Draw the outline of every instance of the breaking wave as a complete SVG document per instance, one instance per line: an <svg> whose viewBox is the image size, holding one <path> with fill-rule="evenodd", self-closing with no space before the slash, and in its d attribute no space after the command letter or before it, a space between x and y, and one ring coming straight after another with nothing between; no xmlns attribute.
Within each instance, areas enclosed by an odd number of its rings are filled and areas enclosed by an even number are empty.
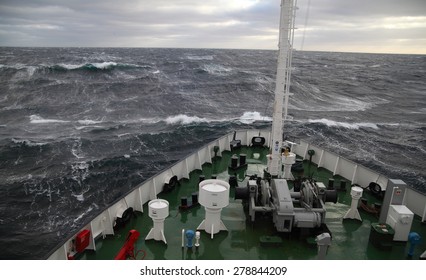
<svg viewBox="0 0 426 280"><path fill-rule="evenodd" d="M215 120L210 119L202 118L195 116L188 116L184 114L179 114L179 115L168 117L164 121L168 124L184 124L203 123L208 123L213 121Z"/></svg>
<svg viewBox="0 0 426 280"><path fill-rule="evenodd" d="M31 115L30 118L30 123L35 124L40 124L57 123L67 123L70 121L55 119L45 119L41 117L38 115Z"/></svg>
<svg viewBox="0 0 426 280"><path fill-rule="evenodd" d="M80 124L85 125L92 125L101 123L104 121L98 121L87 119L83 120L80 120L76 121Z"/></svg>
<svg viewBox="0 0 426 280"><path fill-rule="evenodd" d="M92 62L94 63L74 64L59 64L46 67L50 70L57 71L67 71L80 70L97 71L110 70L118 68L118 69L135 68L149 68L149 66L143 65L143 66L132 64L125 64L114 62Z"/></svg>
<svg viewBox="0 0 426 280"><path fill-rule="evenodd" d="M108 71L116 69L134 69L139 68L146 69L150 69L153 67L149 65L140 65L123 63L119 63L111 61L104 62L93 62L76 64L66 63L60 63L52 65L41 65L37 66L21 64L20 63L13 65L0 65L0 70L6 70L10 69L19 71L23 70L27 71L29 77L33 76L34 73L41 71L41 73L50 72L57 72L80 71Z"/></svg>
<svg viewBox="0 0 426 280"><path fill-rule="evenodd" d="M341 122L331 120L323 118L321 119L309 119L308 122L311 123L317 123L324 124L329 127L341 127L349 129L354 129L367 128L378 129L380 128L376 125L378 124L362 122L357 123Z"/></svg>
<svg viewBox="0 0 426 280"><path fill-rule="evenodd" d="M191 60L196 60L194 61L203 60L212 60L215 58L211 55L203 55L199 56L195 55L188 55L187 54L186 59Z"/></svg>
<svg viewBox="0 0 426 280"><path fill-rule="evenodd" d="M191 124L203 123L222 122L239 122L245 124L251 124L258 121L264 121L269 122L273 120L269 117L263 116L258 112L244 112L242 116L234 118L216 119L205 118L201 118L197 116L190 116L183 114L181 114L174 116L167 117L165 120L166 123L171 125L178 124L186 125Z"/></svg>
<svg viewBox="0 0 426 280"><path fill-rule="evenodd" d="M46 145L49 143L43 142L36 142L32 140L26 139L20 139L12 138L12 142L16 144L18 144L25 145L29 147L37 147Z"/></svg>
<svg viewBox="0 0 426 280"><path fill-rule="evenodd" d="M263 116L258 112L245 112L239 119L238 117L238 121L245 124L251 124L257 121L271 122L272 120L272 118L271 117Z"/></svg>

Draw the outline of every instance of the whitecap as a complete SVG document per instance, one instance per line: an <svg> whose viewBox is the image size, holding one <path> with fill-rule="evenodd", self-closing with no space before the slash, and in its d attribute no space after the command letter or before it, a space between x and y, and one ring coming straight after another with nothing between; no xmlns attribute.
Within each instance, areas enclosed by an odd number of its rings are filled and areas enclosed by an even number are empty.
<svg viewBox="0 0 426 280"><path fill-rule="evenodd" d="M84 64L64 64L62 63L57 65L68 70L73 70L78 69L84 66Z"/></svg>
<svg viewBox="0 0 426 280"><path fill-rule="evenodd" d="M232 69L218 64L206 64L202 66L202 69L210 74L217 75L226 75L232 71Z"/></svg>
<svg viewBox="0 0 426 280"><path fill-rule="evenodd" d="M37 68L38 67L32 66L28 66L27 68L27 72L29 77L32 77L35 72L36 72Z"/></svg>
<svg viewBox="0 0 426 280"><path fill-rule="evenodd" d="M79 194L77 195L73 194L74 198L75 196L77 200L80 201L84 201L84 197L83 194Z"/></svg>
<svg viewBox="0 0 426 280"><path fill-rule="evenodd" d="M116 136L120 138L124 136L133 135L131 133L125 133L121 134L119 134Z"/></svg>
<svg viewBox="0 0 426 280"><path fill-rule="evenodd" d="M379 129L377 125L378 124L373 123L361 122L357 123L339 122L323 118L321 119L309 119L308 122L311 123L319 123L324 124L330 127L342 127L350 129L370 128L375 129Z"/></svg>
<svg viewBox="0 0 426 280"><path fill-rule="evenodd" d="M23 144L30 147L43 146L47 144L48 143L42 142L35 142L30 140L24 139L20 139L12 138L12 142L18 144Z"/></svg>
<svg viewBox="0 0 426 280"><path fill-rule="evenodd" d="M30 123L37 124L55 123L68 123L69 121L54 119L45 119L41 117L38 115L32 115L28 118L30 118Z"/></svg>
<svg viewBox="0 0 426 280"><path fill-rule="evenodd" d="M84 120L80 120L76 121L80 124L85 125L90 125L102 123L102 121L97 121L86 119Z"/></svg>
<svg viewBox="0 0 426 280"><path fill-rule="evenodd" d="M76 139L74 143L72 148L71 149L71 153L78 159L84 158L85 156L83 152L82 151L82 147L81 149L82 144L81 139ZM73 171L77 169L74 169L75 166L73 166Z"/></svg>
<svg viewBox="0 0 426 280"><path fill-rule="evenodd" d="M85 128L96 129L101 129L105 128L105 126L93 125L86 125L84 126L76 126L75 129L80 130L87 129Z"/></svg>
<svg viewBox="0 0 426 280"><path fill-rule="evenodd" d="M91 205L87 210L78 216L78 217L74 219L74 222L77 222L78 221L93 210L93 208ZM77 200L82 201L85 199L83 197L83 200L79 200L82 199L82 198L76 196L77 198Z"/></svg>
<svg viewBox="0 0 426 280"><path fill-rule="evenodd" d="M263 116L258 112L254 111L252 112L244 112L242 116L233 118L219 119L212 119L195 116L190 116L183 114L172 116L167 117L164 121L168 124L174 125L175 124L181 124L185 125L195 123L201 123L224 122L238 122L246 124L251 124L257 121L265 121L269 122L272 121L272 118L267 116Z"/></svg>
<svg viewBox="0 0 426 280"><path fill-rule="evenodd" d="M251 124L257 121L268 121L268 122L272 121L272 118L266 116L262 116L259 112L253 111L255 112L244 112L242 116L237 119L242 123L247 124Z"/></svg>
<svg viewBox="0 0 426 280"><path fill-rule="evenodd" d="M118 64L115 62L104 62L100 63L92 63L90 64L99 69L107 69L111 67L115 66Z"/></svg>
<svg viewBox="0 0 426 280"><path fill-rule="evenodd" d="M184 114L179 114L179 115L168 117L166 118L165 122L168 124L186 124L197 123L210 122L212 121L205 118L200 118L196 116L188 116Z"/></svg>
<svg viewBox="0 0 426 280"><path fill-rule="evenodd" d="M196 55L189 55L185 57L189 60L213 60L213 56L211 55L198 56Z"/></svg>
<svg viewBox="0 0 426 280"><path fill-rule="evenodd" d="M346 111L350 112L363 111L370 109L374 107L378 104L384 104L389 102L386 100L372 100L364 101L353 98L342 96L335 96L329 93L323 93L317 92L318 88L312 86L312 89L307 91L303 96L303 98L295 98L289 102L289 108L293 110L310 111Z"/></svg>
<svg viewBox="0 0 426 280"><path fill-rule="evenodd" d="M147 124L155 124L161 121L161 119L157 118L141 118L136 122L139 122Z"/></svg>

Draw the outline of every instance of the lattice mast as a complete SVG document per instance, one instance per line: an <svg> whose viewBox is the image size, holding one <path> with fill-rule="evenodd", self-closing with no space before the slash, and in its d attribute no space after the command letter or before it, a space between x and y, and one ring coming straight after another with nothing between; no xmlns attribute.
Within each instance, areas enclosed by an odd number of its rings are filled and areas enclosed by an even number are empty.
<svg viewBox="0 0 426 280"><path fill-rule="evenodd" d="M268 163L268 172L273 176L281 177L282 161L281 157L282 153L281 149L283 140L283 121L287 118L288 108L288 101L290 94L289 90L290 86L292 55L292 48L294 36L294 31L296 4L296 0L282 0L281 3L280 24L279 31L279 49L277 67L276 82L272 129L272 136L270 146L272 150Z"/></svg>

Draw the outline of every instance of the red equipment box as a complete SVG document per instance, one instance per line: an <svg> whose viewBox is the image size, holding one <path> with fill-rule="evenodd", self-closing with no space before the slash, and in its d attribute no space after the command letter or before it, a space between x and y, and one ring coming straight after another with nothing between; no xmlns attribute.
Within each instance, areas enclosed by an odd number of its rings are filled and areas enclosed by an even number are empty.
<svg viewBox="0 0 426 280"><path fill-rule="evenodd" d="M75 241L75 248L78 253L82 252L89 245L90 239L90 230L84 229L86 230L84 230L77 234Z"/></svg>

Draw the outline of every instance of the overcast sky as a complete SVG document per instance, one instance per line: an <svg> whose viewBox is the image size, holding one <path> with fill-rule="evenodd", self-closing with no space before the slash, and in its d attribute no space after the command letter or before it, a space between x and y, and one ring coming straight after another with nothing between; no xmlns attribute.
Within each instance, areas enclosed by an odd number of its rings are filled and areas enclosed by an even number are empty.
<svg viewBox="0 0 426 280"><path fill-rule="evenodd" d="M280 0L0 0L0 46L95 47L153 47L277 49ZM400 53L411 53L426 54L426 0L298 0L297 27L294 48L301 50Z"/></svg>

